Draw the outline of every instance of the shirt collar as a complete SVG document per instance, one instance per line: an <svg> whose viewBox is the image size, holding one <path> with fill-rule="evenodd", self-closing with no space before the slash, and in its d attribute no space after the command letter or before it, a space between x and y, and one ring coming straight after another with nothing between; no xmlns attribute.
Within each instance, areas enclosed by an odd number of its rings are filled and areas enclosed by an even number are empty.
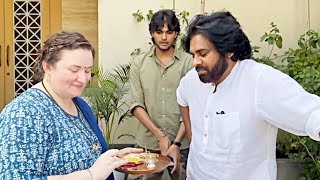
<svg viewBox="0 0 320 180"><path fill-rule="evenodd" d="M180 60L182 56L183 51L179 50L175 45L174 54L175 59ZM155 48L156 48L154 44L151 48L151 49L148 54L149 57L155 57Z"/></svg>

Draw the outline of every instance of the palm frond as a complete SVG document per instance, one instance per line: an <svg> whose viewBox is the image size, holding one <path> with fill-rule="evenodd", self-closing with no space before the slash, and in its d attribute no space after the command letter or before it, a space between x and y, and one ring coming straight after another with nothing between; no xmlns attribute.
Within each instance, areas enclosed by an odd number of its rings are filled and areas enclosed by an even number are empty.
<svg viewBox="0 0 320 180"><path fill-rule="evenodd" d="M127 85L129 78L130 64L126 64L118 66L111 71L106 71L101 68L99 69L94 69L92 74L94 75L90 83L89 82L86 88L85 87L84 95L88 101L98 122L102 119L105 121L106 131L104 134L108 142L111 143L110 140L112 140L111 136L112 128L116 120L115 118L118 117L116 124L119 125L121 121L123 121L124 117L128 112L128 105L123 98L130 91Z"/></svg>

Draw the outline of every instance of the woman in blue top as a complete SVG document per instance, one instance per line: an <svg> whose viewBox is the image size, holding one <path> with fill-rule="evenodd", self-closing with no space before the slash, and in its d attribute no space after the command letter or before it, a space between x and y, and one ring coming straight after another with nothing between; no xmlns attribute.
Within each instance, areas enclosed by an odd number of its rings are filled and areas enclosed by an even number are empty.
<svg viewBox="0 0 320 180"><path fill-rule="evenodd" d="M89 42L81 34L74 32L60 32L51 36L40 50L33 69L34 73L33 80L34 86L23 93L4 108L0 115L0 179L81 179L92 180L113 179L112 172L115 168L128 162L120 158L125 154L133 152L141 152L141 149L128 148L120 150L108 150L107 152L108 147L95 121L92 111L85 101L79 98L86 84L91 78L91 69L93 66L94 50Z"/></svg>

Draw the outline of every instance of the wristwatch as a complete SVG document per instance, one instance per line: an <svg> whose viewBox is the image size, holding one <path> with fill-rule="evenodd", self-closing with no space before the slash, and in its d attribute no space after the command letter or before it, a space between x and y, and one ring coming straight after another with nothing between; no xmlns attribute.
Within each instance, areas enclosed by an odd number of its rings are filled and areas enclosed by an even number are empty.
<svg viewBox="0 0 320 180"><path fill-rule="evenodd" d="M178 146L179 148L181 145L181 143L177 141L173 141L172 140L171 145L173 144Z"/></svg>

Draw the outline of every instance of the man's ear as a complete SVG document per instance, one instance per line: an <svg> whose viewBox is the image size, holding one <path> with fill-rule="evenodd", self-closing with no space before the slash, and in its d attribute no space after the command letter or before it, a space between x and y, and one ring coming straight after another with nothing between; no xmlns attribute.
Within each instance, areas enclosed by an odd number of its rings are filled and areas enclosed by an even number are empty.
<svg viewBox="0 0 320 180"><path fill-rule="evenodd" d="M175 38L177 38L179 33L175 31Z"/></svg>
<svg viewBox="0 0 320 180"><path fill-rule="evenodd" d="M227 53L226 56L226 58L231 59L231 57L235 54L233 53Z"/></svg>
<svg viewBox="0 0 320 180"><path fill-rule="evenodd" d="M153 32L149 32L151 37L154 38L154 30Z"/></svg>

